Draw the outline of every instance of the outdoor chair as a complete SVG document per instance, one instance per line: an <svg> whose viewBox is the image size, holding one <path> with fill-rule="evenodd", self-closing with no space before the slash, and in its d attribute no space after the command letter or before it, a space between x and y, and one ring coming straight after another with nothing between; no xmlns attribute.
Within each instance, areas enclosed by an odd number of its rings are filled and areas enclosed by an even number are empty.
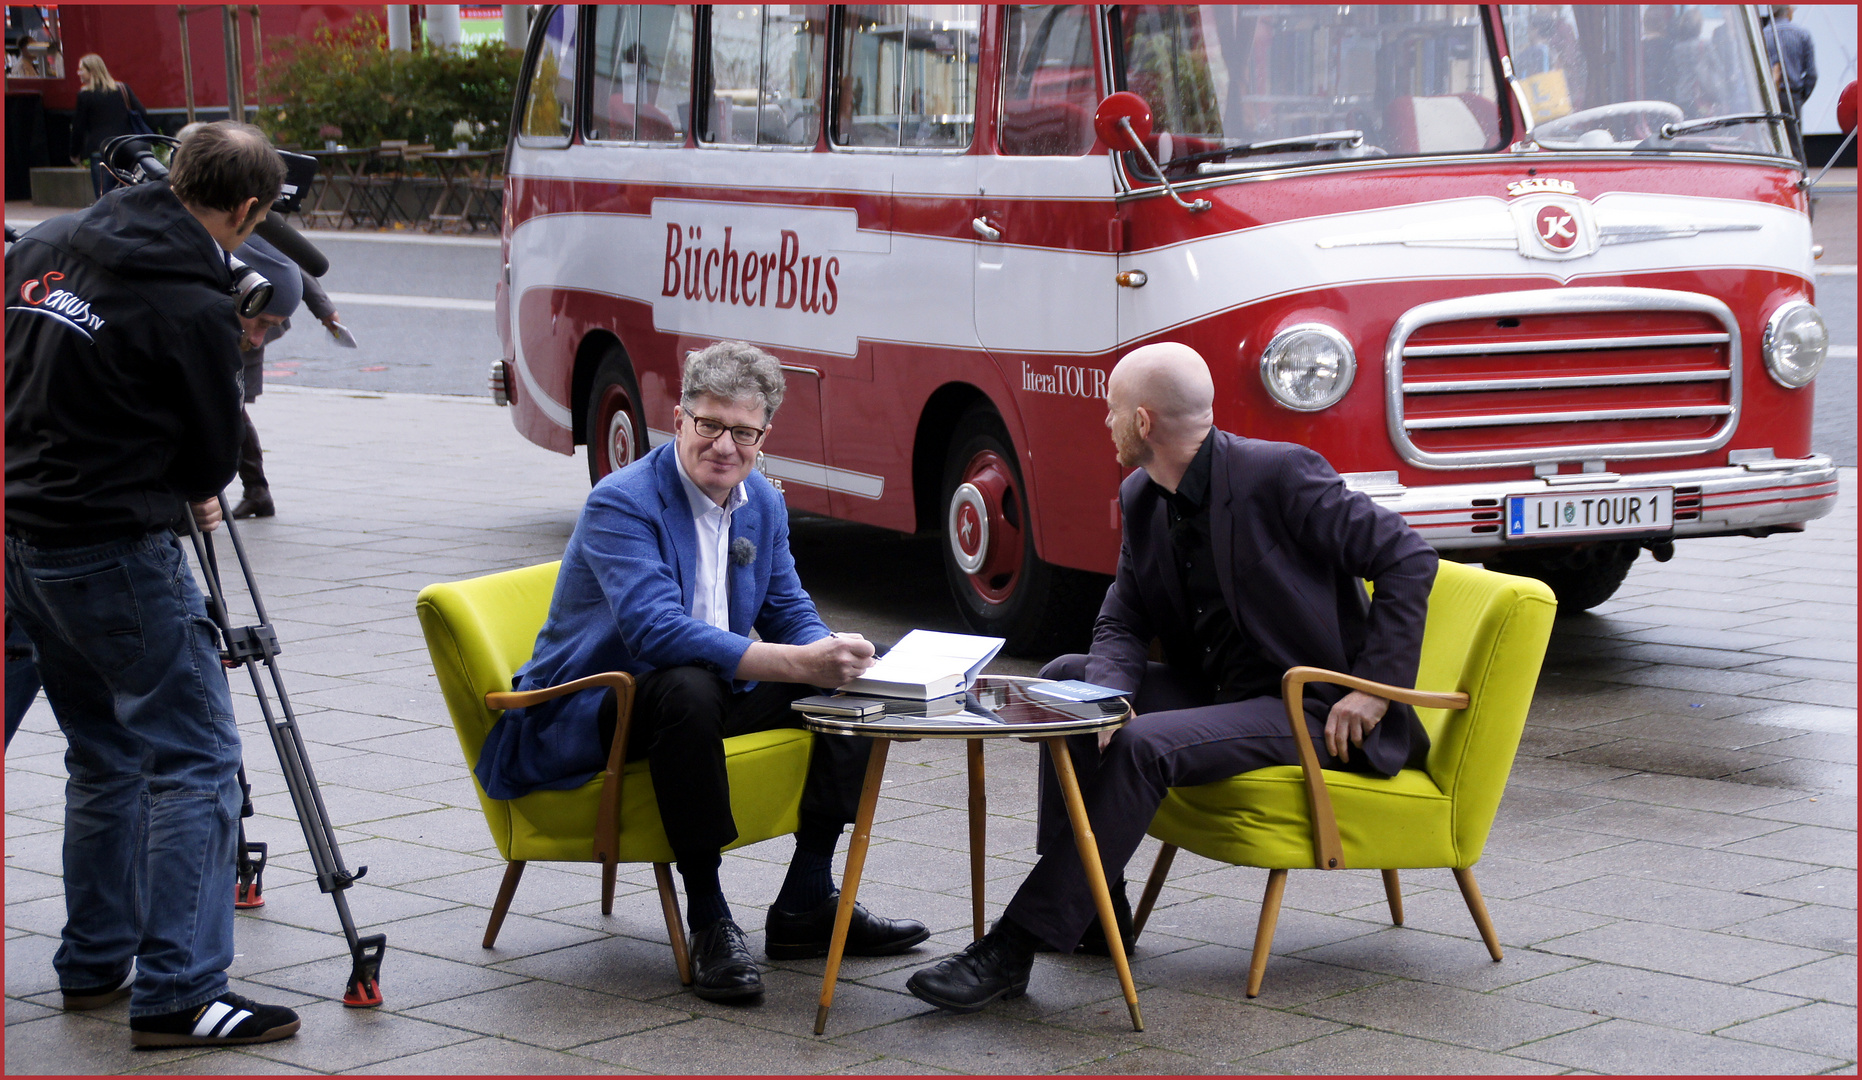
<svg viewBox="0 0 1862 1080"><path fill-rule="evenodd" d="M1293 667L1283 679L1283 699L1303 765L1263 768L1209 784L1171 789L1147 831L1163 843L1134 916L1133 939L1142 931L1179 847L1218 862L1269 869L1246 986L1248 998L1260 993L1289 869L1380 869L1393 924L1403 924L1399 869L1449 868L1494 961L1504 955L1471 870L1482 853L1514 759L1551 631L1556 602L1542 582L1443 561L1431 592L1417 685L1454 688L1452 693L1406 690L1312 667ZM1301 699L1307 682L1333 683L1413 704L1432 741L1425 768L1403 770L1393 777L1320 769L1304 720Z"/></svg>
<svg viewBox="0 0 1862 1080"><path fill-rule="evenodd" d="M496 847L508 863L483 940L483 948L492 948L528 861L599 862L602 866L602 913L611 915L618 862L652 862L679 979L688 986L693 978L670 868L674 856L665 837L646 760L625 764L624 753L632 710L634 680L623 671L598 675L522 694L511 691L513 674L528 660L549 607L560 563L552 563L455 582L429 585L416 597L417 614L469 770L476 765L484 740L503 709L535 703L592 686L612 687L619 701L617 729L605 771L575 790L542 790L511 800L493 799L473 780ZM813 736L795 728L736 736L725 741L732 810L739 832L732 849L795 832Z"/></svg>

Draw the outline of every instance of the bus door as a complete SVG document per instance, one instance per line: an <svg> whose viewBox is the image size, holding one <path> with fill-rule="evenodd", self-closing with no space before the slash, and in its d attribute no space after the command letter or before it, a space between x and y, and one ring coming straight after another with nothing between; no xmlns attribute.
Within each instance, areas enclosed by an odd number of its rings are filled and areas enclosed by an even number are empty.
<svg viewBox="0 0 1862 1080"><path fill-rule="evenodd" d="M1106 254L1112 190L1106 157L1089 153L1095 143L1091 119L1100 94L1094 48L1093 7L1085 5L1010 6L1003 11L1004 65L997 83L1000 99L995 154L978 156L977 194L971 226L976 238L974 314L979 341L1006 367L1012 388L1092 397L1103 391L1090 374L1076 379L1057 369L1078 366L1080 357L1105 353L1117 344L1115 260Z"/></svg>

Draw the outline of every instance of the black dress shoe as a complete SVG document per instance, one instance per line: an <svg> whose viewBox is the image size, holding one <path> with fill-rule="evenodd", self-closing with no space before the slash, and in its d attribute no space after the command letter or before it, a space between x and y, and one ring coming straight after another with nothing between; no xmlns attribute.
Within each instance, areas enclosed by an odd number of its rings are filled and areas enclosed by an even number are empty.
<svg viewBox="0 0 1862 1080"><path fill-rule="evenodd" d="M914 996L941 1009L957 1013L972 1013L999 999L1019 997L1025 993L1033 962L1033 953L1015 947L998 928L973 942L961 951L915 973L907 982L906 987Z"/></svg>
<svg viewBox="0 0 1862 1080"><path fill-rule="evenodd" d="M1135 955L1132 912L1126 894L1124 881L1119 881L1112 886L1110 896L1125 953L1128 958ZM1101 921L1096 916L1085 931L1074 951L1079 954L1110 957L1110 950Z"/></svg>
<svg viewBox="0 0 1862 1080"><path fill-rule="evenodd" d="M711 1001L737 1001L760 996L764 990L758 966L752 957L743 932L732 920L725 918L691 935L691 959L694 993L700 998Z"/></svg>
<svg viewBox="0 0 1862 1080"><path fill-rule="evenodd" d="M841 895L837 890L812 911L796 914L785 912L772 906L765 921L766 953L773 960L791 960L826 956L829 951L834 922ZM844 951L849 956L884 956L905 952L927 939L930 933L925 924L912 920L893 920L876 917L857 902L854 907Z"/></svg>
<svg viewBox="0 0 1862 1080"><path fill-rule="evenodd" d="M267 487L257 487L244 490L242 500L233 508L232 515L235 519L243 519L255 517L272 517L275 513L275 506Z"/></svg>

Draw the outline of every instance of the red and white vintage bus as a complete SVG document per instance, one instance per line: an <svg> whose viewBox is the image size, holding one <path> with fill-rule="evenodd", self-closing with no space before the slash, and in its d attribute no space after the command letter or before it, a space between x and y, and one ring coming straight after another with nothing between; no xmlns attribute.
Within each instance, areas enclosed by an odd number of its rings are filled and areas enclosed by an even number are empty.
<svg viewBox="0 0 1862 1080"><path fill-rule="evenodd" d="M951 589L971 625L1034 651L1088 625L1118 551L1117 468L1103 427L1105 374L1123 353L1147 341L1181 340L1209 359L1223 429L1317 449L1355 486L1399 511L1444 554L1546 578L1569 610L1601 603L1644 549L1665 560L1676 538L1797 531L1836 503L1836 469L1810 447L1813 383L1828 344L1814 289L1803 171L1790 155L1752 7L1626 5L738 6L601 5L548 7L535 19L509 149L495 390L525 437L566 454L584 443L596 478L669 437L681 356L720 338L755 341L783 359L790 387L762 460L794 508L903 531L941 532ZM1103 99L1119 91L1142 97L1133 131L1093 124Z"/></svg>

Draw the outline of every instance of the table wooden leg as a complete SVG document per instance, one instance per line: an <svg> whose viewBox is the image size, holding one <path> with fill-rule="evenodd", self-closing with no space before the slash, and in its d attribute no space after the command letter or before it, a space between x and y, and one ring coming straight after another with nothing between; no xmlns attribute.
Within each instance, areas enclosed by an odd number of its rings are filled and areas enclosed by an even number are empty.
<svg viewBox="0 0 1862 1080"><path fill-rule="evenodd" d="M1143 1031L1144 1027L1124 945L1112 905L1109 886L1086 812L1065 736L1045 739L1062 790L1079 854L1135 1030Z"/></svg>
<svg viewBox="0 0 1862 1080"><path fill-rule="evenodd" d="M833 997L870 839L877 798L882 785L889 740L874 738L847 857L814 1028L814 1034L822 1035ZM816 734L816 738L833 738L842 736Z"/></svg>
<svg viewBox="0 0 1862 1080"><path fill-rule="evenodd" d="M985 935L985 878L986 828L986 798L984 774L984 745L982 739L971 739L967 741L968 773L968 800L971 864L971 884L974 931L974 939L979 940Z"/></svg>

